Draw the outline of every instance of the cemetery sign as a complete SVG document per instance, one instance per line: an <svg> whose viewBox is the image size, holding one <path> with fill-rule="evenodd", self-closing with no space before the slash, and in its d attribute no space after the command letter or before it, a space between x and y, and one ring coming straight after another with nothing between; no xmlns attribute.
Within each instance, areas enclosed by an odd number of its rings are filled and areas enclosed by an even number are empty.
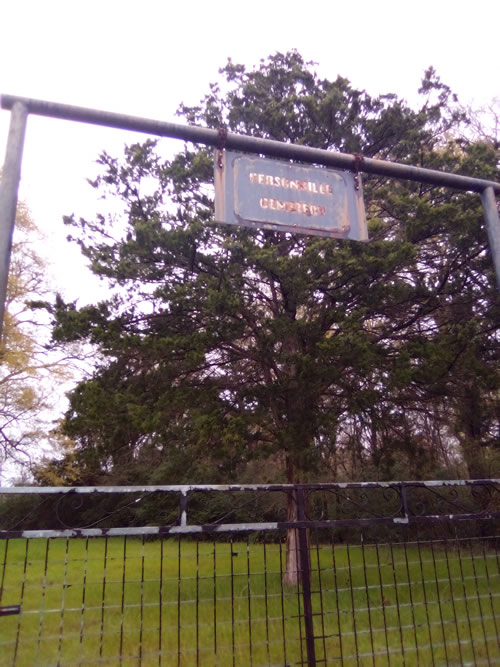
<svg viewBox="0 0 500 667"><path fill-rule="evenodd" d="M356 240L367 240L367 230L361 186L359 176L349 172L311 166L227 151L216 151L215 168L215 218L216 222L274 230Z"/></svg>

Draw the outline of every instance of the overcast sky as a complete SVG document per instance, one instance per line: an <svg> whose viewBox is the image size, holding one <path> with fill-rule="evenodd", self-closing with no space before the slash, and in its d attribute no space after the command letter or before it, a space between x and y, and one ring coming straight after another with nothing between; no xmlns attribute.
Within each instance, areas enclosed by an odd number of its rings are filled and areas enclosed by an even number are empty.
<svg viewBox="0 0 500 667"><path fill-rule="evenodd" d="M295 48L307 59L317 61L320 75L333 79L339 74L372 94L392 92L413 101L424 70L431 64L465 103L484 104L500 93L497 73L500 8L499 0L477 0L473 3L444 0L409 2L386 0L293 2L250 1L188 2L109 0L5 0L0 15L2 30L0 45L0 92L174 121L179 102L196 103L206 92L228 57L251 66L270 54ZM124 141L134 140L130 134L63 121L29 117L20 196L28 204L38 225L47 235L45 251L51 257L55 282L68 298L80 298L80 303L93 298L84 270L79 268L78 251L64 243L66 232L61 220L64 213L87 214L99 207L85 179L95 173L95 160L101 149L118 153ZM0 110L0 149L4 152L10 113Z"/></svg>

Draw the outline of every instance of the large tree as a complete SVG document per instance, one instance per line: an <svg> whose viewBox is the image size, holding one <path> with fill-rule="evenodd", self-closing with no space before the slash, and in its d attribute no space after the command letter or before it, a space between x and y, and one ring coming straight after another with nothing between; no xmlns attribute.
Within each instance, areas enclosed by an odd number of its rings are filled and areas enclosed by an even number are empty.
<svg viewBox="0 0 500 667"><path fill-rule="evenodd" d="M283 479L292 482L348 475L405 473L423 475L446 462L460 444L471 475L484 474L482 450L493 443L498 430L498 301L478 197L434 187L370 177L363 180L371 240L368 244L224 226L213 223L213 160L210 151L188 145L172 161L160 158L154 140L128 147L122 160L103 154L100 159L103 170L93 185L113 202L114 214L90 220L67 219L94 272L109 280L115 294L107 301L81 309L58 300L54 307L56 340L85 340L97 346L103 357L92 378L74 388L63 431L75 440L79 459L89 479L112 473L115 480L146 479L152 481L237 481L258 475L259 481ZM498 175L493 145L464 139L465 119L449 89L429 69L421 86L422 104L416 111L395 95L370 96L340 77L333 81L319 78L298 53L272 55L253 70L229 62L199 106L179 109L188 122L272 139L496 179ZM291 497L289 517L296 511Z"/></svg>

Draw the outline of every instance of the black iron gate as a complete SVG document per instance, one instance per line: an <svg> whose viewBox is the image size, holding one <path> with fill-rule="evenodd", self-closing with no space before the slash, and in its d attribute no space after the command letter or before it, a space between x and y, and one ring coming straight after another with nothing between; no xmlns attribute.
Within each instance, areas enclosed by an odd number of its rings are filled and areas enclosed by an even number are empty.
<svg viewBox="0 0 500 667"><path fill-rule="evenodd" d="M500 484L496 479L472 482L319 485L147 487L80 489L2 489L0 548L0 647L3 664L22 665L122 664L127 665L290 665L343 664L347 665L500 664L500 571L499 548ZM297 530L300 569L294 584L285 583L287 570L286 531ZM297 522L283 521L289 496L297 499Z"/></svg>

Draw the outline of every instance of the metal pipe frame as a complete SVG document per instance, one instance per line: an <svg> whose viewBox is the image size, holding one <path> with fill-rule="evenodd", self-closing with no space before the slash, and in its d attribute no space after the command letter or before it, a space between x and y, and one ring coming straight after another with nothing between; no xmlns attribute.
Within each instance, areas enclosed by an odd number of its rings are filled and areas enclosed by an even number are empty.
<svg viewBox="0 0 500 667"><path fill-rule="evenodd" d="M483 208L484 217L486 222L489 244L498 284L500 290L500 222L498 209L494 189L488 185L481 193L481 197Z"/></svg>
<svg viewBox="0 0 500 667"><path fill-rule="evenodd" d="M6 153L0 186L0 339L2 333L7 293L7 289L13 233L15 224L18 190L20 180L22 157L28 113L26 106L19 102L15 102L12 106L10 123Z"/></svg>
<svg viewBox="0 0 500 667"><path fill-rule="evenodd" d="M293 144L232 133L228 132L223 142L226 148L251 153L315 164L347 170L356 170L368 173L480 193L487 187L491 187L495 193L500 194L500 183L444 172L365 157L360 160L358 156ZM218 130L189 125L178 124L82 107L4 94L0 98L0 107L11 111L16 103L22 104L29 114L74 121L172 138L216 147L220 145L220 136Z"/></svg>
<svg viewBox="0 0 500 667"><path fill-rule="evenodd" d="M21 169L22 154L27 116L30 114L103 126L183 140L215 147L220 146L221 136L218 130L155 120L111 112L4 94L0 98L0 107L11 111L11 124L0 190L0 339L2 332L12 239ZM498 286L500 290L500 221L495 195L500 193L500 183L434 170L347 154L232 133L224 133L224 146L230 149L347 170L353 170L400 179L480 193L487 227L491 254L496 274Z"/></svg>

